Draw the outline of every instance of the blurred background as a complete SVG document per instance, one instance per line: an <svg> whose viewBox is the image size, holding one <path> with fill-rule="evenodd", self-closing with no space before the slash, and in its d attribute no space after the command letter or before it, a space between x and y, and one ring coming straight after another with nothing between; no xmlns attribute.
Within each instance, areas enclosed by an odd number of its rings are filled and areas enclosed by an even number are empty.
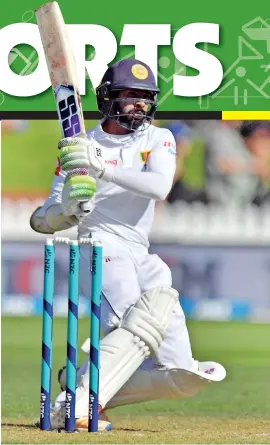
<svg viewBox="0 0 270 445"><path fill-rule="evenodd" d="M182 305L188 319L223 321L228 320L240 320L266 322L270 320L270 121L179 121L155 121L155 125L169 128L175 136L177 147L177 167L172 190L165 201L157 202L156 217L151 236L151 251L158 253L171 268L173 276L173 285L179 292ZM42 310L43 270L43 247L46 236L35 233L29 226L29 218L34 209L43 203L49 191L56 163L57 144L60 137L58 121L2 121L2 315L40 315ZM67 254L60 244L57 254L57 274L55 315L64 316L67 310ZM81 297L80 312L82 317L88 314L88 304ZM60 234L64 236L76 237L76 228ZM97 121L86 121L87 128L91 128Z"/></svg>

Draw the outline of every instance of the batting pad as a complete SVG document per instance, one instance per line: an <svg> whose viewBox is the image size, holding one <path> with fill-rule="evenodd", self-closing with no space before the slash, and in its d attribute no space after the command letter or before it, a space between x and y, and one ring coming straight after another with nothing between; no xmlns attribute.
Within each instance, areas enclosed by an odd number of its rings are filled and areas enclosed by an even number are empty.
<svg viewBox="0 0 270 445"><path fill-rule="evenodd" d="M100 374L99 402L103 408L108 402L140 366L146 358L150 355L150 351L155 352L160 345L165 336L174 306L178 301L178 292L172 288L160 287L144 293L137 302L124 316L119 328L107 335L101 342L100 361L101 365Z"/></svg>
<svg viewBox="0 0 270 445"><path fill-rule="evenodd" d="M182 369L159 370L157 369L147 370L139 369L133 375L113 398L107 404L106 408L111 408L123 405L148 401L159 399L180 399L193 396L212 382L220 382L225 378L226 372L223 366L215 362L195 362L199 369L191 371Z"/></svg>
<svg viewBox="0 0 270 445"><path fill-rule="evenodd" d="M220 382L226 377L226 370L221 364L209 361L205 362L196 362L194 370L176 369L165 370L163 369L152 369L150 370L138 369L116 394L115 394L107 404L106 407L108 409L123 405L136 403L160 399L180 399L193 396L205 388L211 383ZM76 415L79 417L87 416L88 404L88 394L86 390L81 387L77 390L78 402L78 406L76 406ZM65 391L60 399L64 404L65 396Z"/></svg>
<svg viewBox="0 0 270 445"><path fill-rule="evenodd" d="M139 367L152 351L156 351L164 337L171 317L174 306L178 303L178 293L174 289L165 287L160 287L147 292L141 296L137 303L127 311L122 320L119 328L114 330L101 340L100 347L100 369L99 392L99 403L104 408L108 402L120 389ZM81 413L85 411L87 394L87 388L89 380L89 364L85 370L84 376L82 374L80 387L76 392L76 413ZM85 390L85 396L82 395Z"/></svg>

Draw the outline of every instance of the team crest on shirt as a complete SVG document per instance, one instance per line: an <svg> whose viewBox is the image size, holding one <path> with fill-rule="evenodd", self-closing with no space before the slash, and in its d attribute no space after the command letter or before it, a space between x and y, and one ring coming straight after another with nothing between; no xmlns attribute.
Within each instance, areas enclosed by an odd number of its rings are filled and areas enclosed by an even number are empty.
<svg viewBox="0 0 270 445"><path fill-rule="evenodd" d="M140 157L141 163L142 161L145 165L147 163L149 156L151 152L151 150L144 150L146 151L141 151L140 153Z"/></svg>

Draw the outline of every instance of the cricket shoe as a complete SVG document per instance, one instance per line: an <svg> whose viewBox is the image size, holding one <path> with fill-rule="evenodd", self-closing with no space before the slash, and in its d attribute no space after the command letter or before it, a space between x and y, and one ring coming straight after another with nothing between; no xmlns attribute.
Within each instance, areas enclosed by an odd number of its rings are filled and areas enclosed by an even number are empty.
<svg viewBox="0 0 270 445"><path fill-rule="evenodd" d="M107 416L104 409L99 412L99 431L110 430L112 429L112 425ZM58 372L58 381L60 385L62 392L66 390L66 366L63 366ZM86 427L82 426L83 427L76 427L80 430L81 428L83 429L87 429L88 427L88 419L83 417L77 420L79 421L80 425L86 425ZM57 409L57 404L63 405L63 394L61 394L56 400L56 402L53 409ZM78 372L79 368L77 368L77 376L76 389L79 385L79 380Z"/></svg>
<svg viewBox="0 0 270 445"><path fill-rule="evenodd" d="M82 417L77 419L76 420L76 429L79 431L88 431L88 418ZM111 431L112 429L112 425L110 422L103 420L98 420L98 432L102 432Z"/></svg>

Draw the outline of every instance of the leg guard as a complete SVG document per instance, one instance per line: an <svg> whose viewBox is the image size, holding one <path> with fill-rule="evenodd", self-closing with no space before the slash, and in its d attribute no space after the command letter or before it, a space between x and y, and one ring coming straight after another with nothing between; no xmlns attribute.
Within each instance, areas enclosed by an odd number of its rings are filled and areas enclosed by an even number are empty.
<svg viewBox="0 0 270 445"><path fill-rule="evenodd" d="M164 338L171 316L174 307L178 300L178 293L174 289L161 287L145 293L123 318L122 322L119 328L107 335L101 343L101 348L100 393L100 403L103 408L107 403L139 367L152 350L154 353L158 348Z"/></svg>
<svg viewBox="0 0 270 445"><path fill-rule="evenodd" d="M178 303L178 292L171 288L160 287L145 293L139 300L133 308L132 306L125 315L119 328L110 333L101 341L100 358L101 365L100 370L99 402L103 409L107 403L119 390L149 355L151 351L156 351L164 338L171 316L175 304ZM82 378L80 385L76 392L76 415L80 416L84 413L88 403L87 394L84 389L88 387L89 379L89 364Z"/></svg>
<svg viewBox="0 0 270 445"><path fill-rule="evenodd" d="M223 366L214 362L194 362L199 366L192 371L181 369L160 370L156 369L147 370L141 369L137 370L133 375L113 398L109 402L106 407L107 409L122 405L148 401L165 398L166 399L180 399L193 396L200 391L211 382L218 382L223 380L226 376L226 372Z"/></svg>

